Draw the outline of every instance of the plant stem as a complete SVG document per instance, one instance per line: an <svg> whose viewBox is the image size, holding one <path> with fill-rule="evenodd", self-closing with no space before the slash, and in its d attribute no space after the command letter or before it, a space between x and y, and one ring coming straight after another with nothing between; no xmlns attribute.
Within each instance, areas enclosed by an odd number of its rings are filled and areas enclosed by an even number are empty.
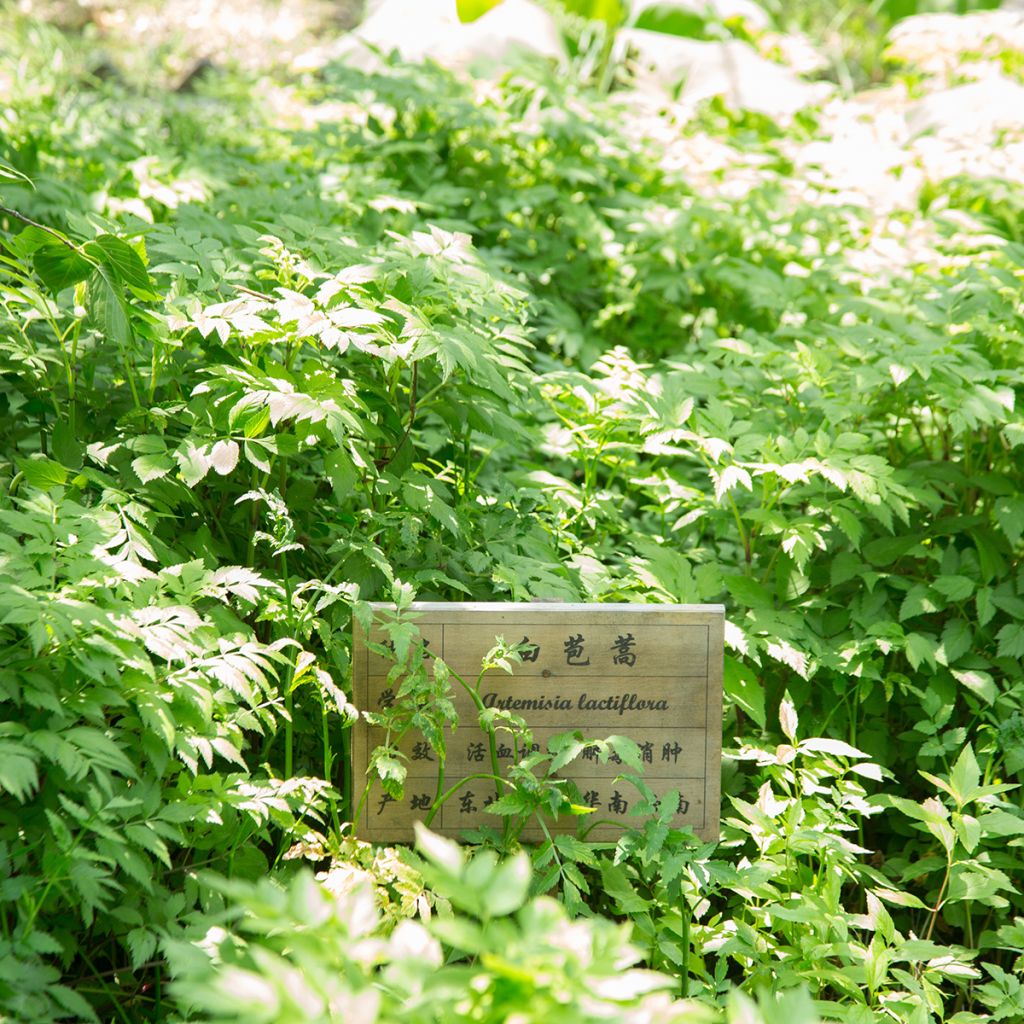
<svg viewBox="0 0 1024 1024"><path fill-rule="evenodd" d="M951 871L953 864L952 859L948 859L944 878L941 884L935 905L931 912L931 916L929 922L924 938L926 941L930 940L940 911L943 904L943 898L951 876Z"/></svg>
<svg viewBox="0 0 1024 1024"><path fill-rule="evenodd" d="M67 247L77 254L82 255L80 248L60 232L48 226L38 222L15 210L4 205L0 205L0 213L5 214L29 226L34 227L51 235Z"/></svg>
<svg viewBox="0 0 1024 1024"><path fill-rule="evenodd" d="M503 784L513 789L513 784L498 776L494 776L489 773L475 773L458 781L440 796L432 806L424 823L428 828L443 804L460 788L468 782L482 779L487 780L494 780L496 784Z"/></svg>

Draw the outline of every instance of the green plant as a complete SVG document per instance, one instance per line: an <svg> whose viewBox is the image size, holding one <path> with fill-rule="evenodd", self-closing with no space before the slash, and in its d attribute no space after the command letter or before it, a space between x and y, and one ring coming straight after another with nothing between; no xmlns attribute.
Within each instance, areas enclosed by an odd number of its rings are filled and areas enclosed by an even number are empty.
<svg viewBox="0 0 1024 1024"><path fill-rule="evenodd" d="M532 848L532 892L561 900L540 923L608 937L607 917L629 924L646 962L714 1014L855 1021L1010 1020L1019 1014L1021 789L1024 754L1021 305L1018 185L962 178L924 190L919 205L882 225L870 210L795 200L789 144L821 134L813 116L780 127L711 104L681 133L720 132L757 182L737 199L693 187L664 145L612 98L533 68L483 89L435 67L386 67L374 76L331 64L313 77L255 79L230 70L193 96L168 96L133 78L82 88L91 49L5 9L0 27L0 196L0 1014L23 1020L180 1018L189 987L168 990L163 940L215 1006L219 974L207 951L223 941L260 978L261 943L239 944L257 877L276 895L304 857L340 892L359 878L372 885L386 925L440 910L461 866L428 885L393 851L361 847L348 832L364 780L349 780L350 666L350 627L366 601L423 599L728 602L724 787L729 819L715 850L676 829L636 776L637 826L609 844L559 834ZM589 746L629 762L627 746L570 732L547 750L527 750L497 788L495 827L476 838L514 853L521 823L580 803L556 769ZM399 657L408 702L383 724L439 732L454 678ZM878 233L898 229L929 241L901 266L877 262ZM496 972L452 941L460 985L476 976L503 1008ZM492 714L465 725L493 735L525 737L522 722ZM295 969L272 934L265 992ZM204 941L176 930L177 919L236 931ZM228 878L227 897L193 877L205 866ZM358 996L385 968L372 965L349 976ZM401 764L386 747L375 767L399 784ZM502 941L522 942L521 922L503 917ZM479 935L479 907L455 916ZM501 644L489 672L514 653Z"/></svg>
<svg viewBox="0 0 1024 1024"><path fill-rule="evenodd" d="M197 939L173 938L166 943L181 1003L192 1011L184 1018L211 1021L318 1021L340 1017L370 1021L597 1021L601 1020L710 1022L721 1018L694 1004L675 1001L666 993L671 978L633 968L640 953L628 944L628 928L599 920L572 921L556 901L543 897L527 899L531 871L525 854L499 863L492 852L481 852L468 859L455 844L423 829L418 830L419 868L435 892L450 901L456 913L435 916L423 924L405 919L388 935L382 934L374 902L366 887L333 897L304 872L283 886L270 881L236 884L204 875L203 884L228 901L223 912L206 914L187 927ZM751 1002L737 998L727 1018L729 1022L782 1020L780 1007L762 1017ZM803 1024L816 1020L808 1007L791 998L785 1004Z"/></svg>

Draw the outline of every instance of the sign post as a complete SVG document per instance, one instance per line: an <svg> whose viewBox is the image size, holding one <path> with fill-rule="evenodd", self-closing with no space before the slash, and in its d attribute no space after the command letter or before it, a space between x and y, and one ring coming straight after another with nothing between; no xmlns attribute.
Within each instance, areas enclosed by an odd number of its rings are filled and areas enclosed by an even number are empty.
<svg viewBox="0 0 1024 1024"><path fill-rule="evenodd" d="M476 681L482 660L499 636L509 644L529 645L510 675L496 669L486 674L479 692L485 706L515 712L525 720L541 750L555 734L579 730L587 740L623 734L640 748L644 780L656 796L675 790L680 796L677 825L690 825L702 839L717 840L719 827L724 607L717 605L450 603L419 602L409 608L427 650L468 681ZM415 731L398 743L408 771L403 800L388 798L375 781L355 826L358 836L376 842L412 841L414 821L425 819L437 785L437 756ZM600 818L630 826L639 820L629 814L638 792L618 776L627 770L620 764L600 762L586 751L557 774L573 780ZM474 702L457 684L451 694L461 725L446 734L445 788L490 769ZM467 828L501 823L484 809L494 785L473 780L446 802L431 824L434 831L454 837ZM362 710L380 710L394 694L386 678L394 663L369 650L357 626L353 658L355 705ZM353 727L353 790L361 794L371 750L384 741L384 731L361 719ZM588 838L613 841L622 831L611 824L595 826ZM502 769L513 764L513 750L500 743L497 756ZM579 819L567 817L554 824L553 831L573 831ZM532 822L520 835L527 840L543 838ZM369 639L380 644L387 636L376 622ZM376 604L375 613L393 606Z"/></svg>

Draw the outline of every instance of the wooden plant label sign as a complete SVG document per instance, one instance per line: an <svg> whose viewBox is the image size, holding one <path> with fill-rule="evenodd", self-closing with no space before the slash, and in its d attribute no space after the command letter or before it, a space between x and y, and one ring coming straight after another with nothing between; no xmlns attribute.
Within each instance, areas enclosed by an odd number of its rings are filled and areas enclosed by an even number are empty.
<svg viewBox="0 0 1024 1024"><path fill-rule="evenodd" d="M625 735L639 745L645 782L657 796L676 790L681 795L675 824L691 826L705 841L718 839L720 805L724 610L723 606L537 603L418 603L411 606L428 657L435 655L466 680L475 684L482 660L500 636L509 644L531 644L511 675L496 669L485 674L479 693L486 706L512 711L525 719L542 751L554 735L578 729L586 740ZM358 836L376 842L412 842L414 820L425 820L436 792L438 759L422 735L411 730L398 743L408 771L402 800L390 798L375 779L355 826ZM595 809L594 817L631 826L642 820L628 812L640 794L619 775L629 770L612 759L603 764L586 750L557 773L576 782L585 803ZM453 679L452 697L461 724L446 734L445 790L471 775L490 772L490 755L473 700ZM476 779L459 788L434 816L431 828L456 839L462 830L485 825L500 827L502 819L484 810L495 794L494 783ZM393 702L396 687L386 679L395 663L369 650L357 625L353 656L355 705L362 710L376 711ZM357 804L363 789L371 750L385 741L385 731L361 719L353 727L353 795ZM603 841L618 838L622 829L610 824L595 826L587 838ZM499 730L497 754L502 772L513 763L513 751ZM387 637L376 621L379 612L394 607L376 603L370 641L383 644ZM548 829L573 832L580 819L566 815ZM533 821L520 835L528 841L544 837Z"/></svg>

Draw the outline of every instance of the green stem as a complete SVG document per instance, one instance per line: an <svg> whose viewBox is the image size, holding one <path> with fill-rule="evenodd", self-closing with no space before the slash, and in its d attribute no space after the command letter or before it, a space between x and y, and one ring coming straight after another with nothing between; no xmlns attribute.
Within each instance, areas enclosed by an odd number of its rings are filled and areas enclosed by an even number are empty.
<svg viewBox="0 0 1024 1024"><path fill-rule="evenodd" d="M83 255L82 250L59 231L36 221L17 211L4 205L0 205L0 212L9 216L27 225L35 227L51 235L78 255Z"/></svg>
<svg viewBox="0 0 1024 1024"><path fill-rule="evenodd" d="M925 941L930 941L938 916L943 904L943 898L951 876L951 871L953 864L952 858L948 858L945 875L941 884L935 905L931 911L931 915L927 929L923 937Z"/></svg>
<svg viewBox="0 0 1024 1024"><path fill-rule="evenodd" d="M680 981L680 998L687 999L689 992L689 971L691 915L681 885L679 889L679 909L681 917L681 946L683 960Z"/></svg>
<svg viewBox="0 0 1024 1024"><path fill-rule="evenodd" d="M475 773L460 780L443 793L437 801L432 806L424 823L429 828L437 813L445 802L466 783L477 780L493 780L496 784L502 784L514 789L513 784L498 776L494 776L488 773Z"/></svg>
<svg viewBox="0 0 1024 1024"><path fill-rule="evenodd" d="M110 988L87 953L83 944L79 944L77 951L98 981L105 995L110 1001L118 1017L127 1024L132 1024L131 1019L118 1000L117 996Z"/></svg>
<svg viewBox="0 0 1024 1024"><path fill-rule="evenodd" d="M294 737L292 680L294 669L290 660L286 671L284 697L287 716L285 730L285 755L284 778L289 779L293 777L293 753ZM287 552L283 552L281 556L282 572L287 604L287 610L286 615L289 632L294 635L294 619L293 596L288 565Z"/></svg>

